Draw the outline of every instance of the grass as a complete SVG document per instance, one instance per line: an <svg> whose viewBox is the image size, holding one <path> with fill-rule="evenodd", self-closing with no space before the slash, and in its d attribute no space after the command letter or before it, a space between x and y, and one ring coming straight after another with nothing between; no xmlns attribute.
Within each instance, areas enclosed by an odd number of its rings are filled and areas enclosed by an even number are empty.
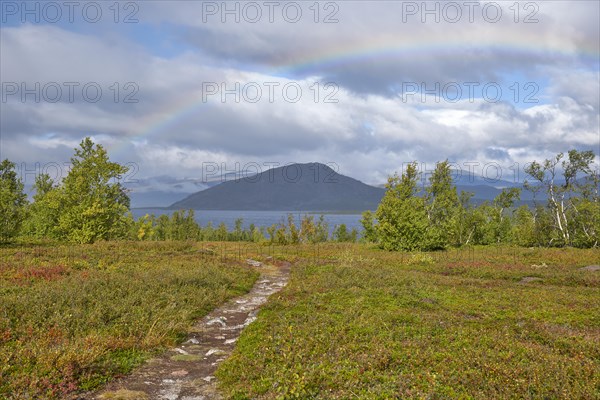
<svg viewBox="0 0 600 400"><path fill-rule="evenodd" d="M92 245L71 246L47 244L25 244L0 247L0 398L15 399L27 398L62 399L78 392L93 389L117 375L125 374L156 352L171 346L184 338L193 321L204 315L229 298L248 292L257 277L257 273L243 265L232 261L222 262L221 257L211 256L214 251L206 251L206 244L164 242L156 243L134 242L106 242Z"/></svg>
<svg viewBox="0 0 600 400"><path fill-rule="evenodd" d="M0 398L15 399L26 398L61 399L99 386L116 376L129 372L153 354L181 341L194 321L228 299L248 291L258 275L238 261L260 254L295 261L289 286L269 300L253 323L243 332L233 356L222 364L217 372L225 397L239 399L346 398L472 398L483 399L506 398L600 398L600 272L580 270L587 265L600 263L599 250L498 248L491 247L428 253L390 253L355 244L335 244L254 248L235 243L111 242L86 245L25 244L0 248ZM139 392L122 392L119 398L139 398Z"/></svg>
<svg viewBox="0 0 600 400"><path fill-rule="evenodd" d="M306 260L295 265L289 285L264 306L256 321L243 332L233 356L222 364L217 372L221 387L228 398L290 399L297 398L347 399L362 398L494 399L498 398L563 399L600 399L600 272L582 271L581 267L600 262L600 250L484 248L424 254L389 253L357 245L330 245L320 247L321 262ZM540 278L528 283L527 277Z"/></svg>

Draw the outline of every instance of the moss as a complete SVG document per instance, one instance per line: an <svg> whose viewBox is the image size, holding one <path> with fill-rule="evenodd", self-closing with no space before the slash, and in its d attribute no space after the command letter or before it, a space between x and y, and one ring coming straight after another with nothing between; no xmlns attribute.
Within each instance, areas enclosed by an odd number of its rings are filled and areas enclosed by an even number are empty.
<svg viewBox="0 0 600 400"><path fill-rule="evenodd" d="M187 355L183 354L179 354L171 357L170 356L171 360L175 361L179 361L192 362L202 360L202 356L198 355L193 355L189 354Z"/></svg>
<svg viewBox="0 0 600 400"><path fill-rule="evenodd" d="M107 392L98 397L99 399L106 400L149 400L149 396L145 393L140 391L133 391L122 389L117 391L111 392Z"/></svg>

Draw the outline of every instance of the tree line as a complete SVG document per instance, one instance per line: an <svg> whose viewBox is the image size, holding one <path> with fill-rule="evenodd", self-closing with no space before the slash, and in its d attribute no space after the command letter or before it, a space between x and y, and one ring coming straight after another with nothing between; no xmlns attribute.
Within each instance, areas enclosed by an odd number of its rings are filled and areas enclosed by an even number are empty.
<svg viewBox="0 0 600 400"><path fill-rule="evenodd" d="M23 184L15 170L15 164L6 159L0 163L0 242L8 242L18 237L88 243L100 240L130 239L137 240L166 240L247 241L277 244L315 243L331 240L342 242L364 241L374 243L385 250L433 250L466 245L511 244L523 246L554 246L599 247L600 217L599 174L591 168L595 157L594 152L572 150L541 162L534 161L525 170L527 177L522 188L504 189L495 199L476 206L471 201L473 194L468 192L457 193L448 161L438 163L425 189L418 186L420 176L416 162L409 165L401 176L395 174L388 179L386 192L375 212L367 211L362 216L363 235L343 224L335 226L332 235L323 216L305 215L297 224L292 215L269 227L250 226L244 229L242 220L238 219L231 231L224 225L202 227L196 222L193 210L173 212L171 216L146 215L136 220L132 217L127 190L119 181L129 168L110 160L105 149L87 137L80 144L71 160L72 167L66 177L57 183L44 173L35 178L33 202L28 201ZM534 200L534 206L517 206L522 190L532 191L534 199L544 192L546 201Z"/></svg>
<svg viewBox="0 0 600 400"><path fill-rule="evenodd" d="M336 225L331 235L327 223L322 215L317 219L311 215L304 215L298 225L292 215L269 227L257 227L252 224L244 230L242 218L235 221L235 227L230 231L223 222L216 227L210 223L203 227L197 223L193 210L178 210L169 215L146 215L136 220L131 216L129 199L126 188L119 181L128 170L126 166L110 161L106 150L101 145L97 145L89 138L85 138L80 144L71 160L72 166L67 176L60 182L56 182L47 174L39 174L35 179L33 201L29 202L25 193L23 183L15 171L15 164L7 159L0 163L0 242L9 242L16 238L35 239L47 239L78 243L91 243L95 241L124 239L139 240L193 240L216 241L245 241L276 244L317 243L326 241L351 242L357 241L359 235L356 229L348 230L345 224Z"/></svg>
<svg viewBox="0 0 600 400"><path fill-rule="evenodd" d="M534 246L562 247L569 246L587 248L600 246L600 217L599 174L591 168L596 155L591 151L570 150L567 154L559 153L555 157L539 162L535 161L526 167L527 178L521 188L505 188L495 199L476 206L470 201L474 193L464 192L458 193L452 179L450 164L446 161L438 163L429 180L429 185L422 190L418 184L420 176L416 162L409 165L400 177L396 174L387 179L386 192L375 213L368 211L364 213L361 220L364 239L386 250L437 250L452 246L497 244L502 243L529 247ZM533 192L534 204L532 208L527 205L516 206L523 189ZM536 198L543 192L547 200L543 203Z"/></svg>
<svg viewBox="0 0 600 400"><path fill-rule="evenodd" d="M243 218L236 219L234 227L230 231L222 221L216 228L210 221L204 228L197 223L194 210L177 210L172 213L170 217L164 214L157 217L151 213L140 218L131 225L130 238L140 240L186 240L209 241L239 241L285 245L287 244L318 243L329 241L344 242L357 242L359 234L356 229L349 230L345 224L336 225L331 235L329 232L329 226L322 215L317 219L312 215L304 215L297 224L293 215L289 214L278 223L267 227L261 227L251 224L246 228L243 227Z"/></svg>

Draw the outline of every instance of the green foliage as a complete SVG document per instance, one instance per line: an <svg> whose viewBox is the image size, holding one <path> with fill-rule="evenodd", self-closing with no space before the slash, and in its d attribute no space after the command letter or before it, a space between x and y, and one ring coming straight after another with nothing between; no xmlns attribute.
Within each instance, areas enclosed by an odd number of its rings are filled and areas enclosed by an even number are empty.
<svg viewBox="0 0 600 400"><path fill-rule="evenodd" d="M546 192L548 199L547 208L552 220L551 228L553 232L551 239L552 245L598 245L598 233L596 227L596 218L587 219L589 213L597 210L597 204L600 200L598 193L598 174L592 171L591 165L594 161L594 153L590 151L583 151L571 150L565 159L563 153L559 153L553 159L547 159L540 163L534 160L525 170L534 183L525 181L525 188L531 190L536 193L542 190ZM558 183L559 175L559 165L561 166L563 182ZM584 174L583 183L578 178L578 174ZM577 205L582 205L581 212ZM582 202L581 198L587 201Z"/></svg>
<svg viewBox="0 0 600 400"><path fill-rule="evenodd" d="M316 238L317 230L316 225L314 221L314 216L310 215L306 215L301 219L300 228L300 242L305 243L316 243Z"/></svg>
<svg viewBox="0 0 600 400"><path fill-rule="evenodd" d="M34 188L35 192L33 198L34 202L29 205L28 212L28 217L25 222L24 233L27 236L37 238L51 238L59 236L56 230L61 209L61 193L56 186L53 180L46 174L42 174L36 177Z"/></svg>
<svg viewBox="0 0 600 400"><path fill-rule="evenodd" d="M266 228L267 234L268 234L269 244L274 244L275 242L275 232L277 228L278 227L274 224Z"/></svg>
<svg viewBox="0 0 600 400"><path fill-rule="evenodd" d="M461 219L461 223L465 223L465 227L468 232L468 238L467 243L485 245L503 243L511 243L513 234L520 231L512 229L515 222L511 217L511 211L515 202L520 197L520 190L515 188L503 189L499 195L490 203L486 201L477 208L471 208L467 207L460 211L463 214L468 216Z"/></svg>
<svg viewBox="0 0 600 400"><path fill-rule="evenodd" d="M456 244L456 238L458 234L459 206L460 204L456 189L452 181L450 166L447 160L436 164L436 167L430 179L430 184L426 190L426 209L428 224L424 241L422 248L427 249L441 249L445 248L451 244Z"/></svg>
<svg viewBox="0 0 600 400"><path fill-rule="evenodd" d="M387 250L402 250L409 251L419 249L423 246L427 225L427 216L423 199L416 196L418 175L416 163L411 163L401 178L396 175L389 178L386 186L387 190L375 214L378 222L375 229L380 247Z"/></svg>
<svg viewBox="0 0 600 400"><path fill-rule="evenodd" d="M204 240L212 240L215 236L215 231L211 221L209 221L206 227L202 229L201 233L201 239Z"/></svg>
<svg viewBox="0 0 600 400"><path fill-rule="evenodd" d="M571 214L573 221L572 225L574 233L573 244L578 247L598 247L600 244L600 175L599 171L590 171L585 177L576 183L577 189L581 196L570 198L573 211Z"/></svg>
<svg viewBox="0 0 600 400"><path fill-rule="evenodd" d="M26 210L27 198L23 191L24 186L21 180L15 171L15 164L6 159L0 163L0 242L7 242L13 239L17 235L26 216Z"/></svg>
<svg viewBox="0 0 600 400"><path fill-rule="evenodd" d="M237 218L235 221L235 225L233 233L234 239L234 240L238 241L242 240L244 236L242 228L243 220L242 218Z"/></svg>
<svg viewBox="0 0 600 400"><path fill-rule="evenodd" d="M594 159L594 152L570 150L566 159L562 153L541 163L534 161L524 170L534 182L524 181L524 188L533 192L535 199L542 191L549 197L546 206L537 203L532 211L526 206L515 211L515 203L520 199L520 188L506 188L491 202L485 202L477 207L470 204L471 193L462 193L458 196L452 180L450 166L447 160L437 164L423 198L417 194L417 171L415 163L411 164L401 179L396 175L389 178L386 192L375 214L376 223L371 212L364 213L362 220L364 240L376 243L385 250L433 250L464 245L514 243L526 246L561 246L596 247L600 245L600 175L590 167Z"/></svg>
<svg viewBox="0 0 600 400"><path fill-rule="evenodd" d="M175 210L170 216L163 214L157 217L153 214L143 216L134 222L130 237L132 240L165 240L188 241L203 240L207 241L220 240L224 241L231 240L240 240L248 234L245 232L241 231L241 219L237 222L236 229L240 229L240 232L228 232L227 228L223 222L216 230L210 222L203 228L196 222L194 210Z"/></svg>
<svg viewBox="0 0 600 400"><path fill-rule="evenodd" d="M536 221L534 215L527 206L521 206L515 211L512 228L512 236L516 245L527 247L534 246L536 243Z"/></svg>
<svg viewBox="0 0 600 400"><path fill-rule="evenodd" d="M510 243L512 239L511 232L512 234L512 223L509 212L513 208L516 201L520 199L520 189L516 188L511 188L509 189L503 189L499 195L494 200L493 239L494 243Z"/></svg>
<svg viewBox="0 0 600 400"><path fill-rule="evenodd" d="M169 229L171 236L168 240L194 240L198 238L200 228L196 222L194 210L178 210L173 212L170 219Z"/></svg>
<svg viewBox="0 0 600 400"><path fill-rule="evenodd" d="M289 243L289 237L287 233L286 223L283 221L276 225L274 240L275 241L271 244L275 244L284 245Z"/></svg>
<svg viewBox="0 0 600 400"><path fill-rule="evenodd" d="M458 221L456 241L458 245L470 245L481 242L484 235L483 227L485 223L485 217L481 207L476 207L472 205L470 200L475 193L461 191L459 198L460 205L458 211Z"/></svg>
<svg viewBox="0 0 600 400"><path fill-rule="evenodd" d="M132 228L133 221L129 213L129 199L124 188L118 181L128 168L109 160L106 150L100 145L95 145L90 138L85 138L75 150L75 154L71 161L72 166L67 176L57 185L45 174L36 177L34 202L29 208L29 219L26 224L25 234L32 237L57 239L80 243L91 243L95 241L124 238Z"/></svg>
<svg viewBox="0 0 600 400"><path fill-rule="evenodd" d="M137 220L133 225L133 231L134 235L137 240L155 240L157 237L157 231L154 225L155 223L155 219L154 215L147 214Z"/></svg>
<svg viewBox="0 0 600 400"><path fill-rule="evenodd" d="M124 188L118 181L128 168L117 163L110 162L106 150L100 145L95 145L90 138L85 138L81 143L79 148L75 149L75 155L71 159L71 169L63 181L61 188L61 212L59 216L57 230L60 238L79 243L90 243L95 241L122 238L126 237L130 221L127 215L129 207L129 199Z"/></svg>
<svg viewBox="0 0 600 400"><path fill-rule="evenodd" d="M300 228L297 227L292 214L288 214L287 220L283 220L279 223L266 228L266 231L269 237L269 243L283 245L289 244L310 243L326 242L329 238L329 228L322 214L316 223L313 215L305 215L300 220Z"/></svg>
<svg viewBox="0 0 600 400"><path fill-rule="evenodd" d="M329 228L327 223L325 220L323 215L320 215L316 223L313 215L304 215L301 219L300 223L299 240L302 243L319 243L327 241L329 238Z"/></svg>
<svg viewBox="0 0 600 400"><path fill-rule="evenodd" d="M292 244L298 244L300 241L300 236L299 231L294 221L294 218L292 214L288 214L287 223L288 236L287 243Z"/></svg>
<svg viewBox="0 0 600 400"><path fill-rule="evenodd" d="M346 225L342 223L342 224L335 226L333 233L333 240L337 242L356 242L358 238L358 232L354 227L350 232Z"/></svg>
<svg viewBox="0 0 600 400"><path fill-rule="evenodd" d="M365 241L372 243L376 243L378 239L374 219L374 214L370 210L366 210L368 211L363 212L360 222L363 228L362 236Z"/></svg>
<svg viewBox="0 0 600 400"><path fill-rule="evenodd" d="M228 238L228 231L226 226L225 223L221 222L218 226L215 232L215 239L219 241L226 241Z"/></svg>
<svg viewBox="0 0 600 400"><path fill-rule="evenodd" d="M573 234L572 239L572 244L576 247L586 248L591 247L598 247L600 243L600 200L596 199L592 200L584 198L575 198L571 200L573 209L571 226Z"/></svg>
<svg viewBox="0 0 600 400"><path fill-rule="evenodd" d="M250 237L252 242L257 243L262 243L266 241L265 235L261 229L252 225L251 224L250 231Z"/></svg>
<svg viewBox="0 0 600 400"><path fill-rule="evenodd" d="M545 246L550 247L561 242L558 231L554 229L554 225L553 216L551 212L548 208L541 205L536 205L534 214L535 220L535 238L537 246Z"/></svg>
<svg viewBox="0 0 600 400"><path fill-rule="evenodd" d="M325 220L323 215L320 215L315 228L315 232L314 243L321 243L325 242L329 240L329 228L328 224Z"/></svg>

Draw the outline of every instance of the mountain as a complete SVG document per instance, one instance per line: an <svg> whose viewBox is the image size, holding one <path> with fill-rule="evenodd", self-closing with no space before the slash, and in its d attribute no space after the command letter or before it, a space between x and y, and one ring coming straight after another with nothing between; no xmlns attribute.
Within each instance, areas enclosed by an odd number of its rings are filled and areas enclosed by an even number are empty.
<svg viewBox="0 0 600 400"><path fill-rule="evenodd" d="M515 187L518 188L522 188L522 183L521 182L506 180L495 176L489 177L484 177L472 172L453 169L451 173L455 185L466 187L471 186L482 187L507 188ZM496 172L496 170L492 170L492 172Z"/></svg>
<svg viewBox="0 0 600 400"><path fill-rule="evenodd" d="M172 204L169 208L174 209L229 210L302 211L359 211L376 209L386 189L371 186L349 177L339 174L326 165L318 163L306 163L274 168L252 176L225 182L193 194Z"/></svg>
<svg viewBox="0 0 600 400"><path fill-rule="evenodd" d="M192 194L179 201L174 202L169 208L174 209L224 210L302 211L323 211L352 212L376 209L385 192L385 188L367 185L357 180L337 173L328 166L318 163L307 163L275 168L255 175L224 182ZM471 202L476 205L492 200L500 193L502 187L522 187L521 183L499 180L490 181L479 176L461 176L455 182L458 194L462 191L474 193ZM521 200L516 202L516 206L524 204L533 205L533 194L526 190L521 190ZM544 203L546 199L545 193L539 193L537 199ZM424 194L422 186L419 194Z"/></svg>

